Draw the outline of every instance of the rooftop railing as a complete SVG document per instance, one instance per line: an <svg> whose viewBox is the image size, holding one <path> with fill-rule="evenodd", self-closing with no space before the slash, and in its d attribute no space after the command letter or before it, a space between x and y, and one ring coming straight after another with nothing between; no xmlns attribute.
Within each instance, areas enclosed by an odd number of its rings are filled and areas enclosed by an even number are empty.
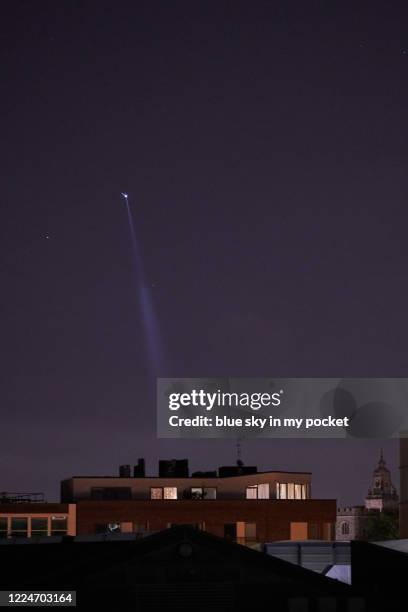
<svg viewBox="0 0 408 612"><path fill-rule="evenodd" d="M0 504L3 503L40 503L45 501L44 497L44 493L24 493L4 492L0 492Z"/></svg>

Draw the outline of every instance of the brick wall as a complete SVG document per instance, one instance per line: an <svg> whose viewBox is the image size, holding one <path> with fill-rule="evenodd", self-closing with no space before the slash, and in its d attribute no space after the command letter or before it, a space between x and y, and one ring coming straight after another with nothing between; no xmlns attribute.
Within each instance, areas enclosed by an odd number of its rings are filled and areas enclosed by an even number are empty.
<svg viewBox="0 0 408 612"><path fill-rule="evenodd" d="M256 523L257 539L261 541L270 541L282 539L290 539L290 522L305 522L317 525L318 533L322 534L324 523L336 524L336 500L173 500L148 500L146 501L84 501L77 504L77 534L95 534L96 525L127 522L148 524L149 531L159 531L167 528L169 524L205 524L205 530L219 536L224 536L224 524L237 522Z"/></svg>

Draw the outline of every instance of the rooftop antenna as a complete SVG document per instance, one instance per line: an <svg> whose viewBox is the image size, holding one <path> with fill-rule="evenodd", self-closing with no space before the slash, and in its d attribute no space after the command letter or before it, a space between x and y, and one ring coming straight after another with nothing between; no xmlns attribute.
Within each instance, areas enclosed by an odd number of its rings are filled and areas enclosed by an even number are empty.
<svg viewBox="0 0 408 612"><path fill-rule="evenodd" d="M244 464L242 460L242 446L241 444L242 438L237 438L236 446L237 456L237 460L236 462L238 467L242 467Z"/></svg>

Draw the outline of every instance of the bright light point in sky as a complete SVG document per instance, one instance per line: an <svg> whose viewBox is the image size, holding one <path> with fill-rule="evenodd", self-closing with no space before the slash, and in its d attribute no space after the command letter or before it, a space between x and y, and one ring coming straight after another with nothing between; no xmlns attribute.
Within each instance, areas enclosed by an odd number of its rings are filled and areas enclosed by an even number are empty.
<svg viewBox="0 0 408 612"><path fill-rule="evenodd" d="M128 198L128 194L127 193L123 193L122 191L121 195L126 199Z"/></svg>

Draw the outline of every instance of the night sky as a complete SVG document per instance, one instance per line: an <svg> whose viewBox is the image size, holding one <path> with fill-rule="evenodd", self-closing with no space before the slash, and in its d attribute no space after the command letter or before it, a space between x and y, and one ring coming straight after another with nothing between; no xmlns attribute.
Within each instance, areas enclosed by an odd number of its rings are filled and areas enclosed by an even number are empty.
<svg viewBox="0 0 408 612"><path fill-rule="evenodd" d="M281 1L113 1L2 2L0 23L1 75L1 318L1 442L0 491L44 491L50 501L59 497L59 480L74 475L116 474L117 465L145 456L149 473L156 474L158 458L189 457L192 469L209 469L236 462L235 441L200 440L156 440L154 396L148 370L125 207L119 192L128 191L146 273L160 324L165 352L163 376L292 376L407 376L408 306L407 274L408 11L407 2ZM314 496L339 498L340 503L362 503L381 445L398 485L396 441L281 441L269 440L243 442L243 460L262 469L313 470Z"/></svg>

